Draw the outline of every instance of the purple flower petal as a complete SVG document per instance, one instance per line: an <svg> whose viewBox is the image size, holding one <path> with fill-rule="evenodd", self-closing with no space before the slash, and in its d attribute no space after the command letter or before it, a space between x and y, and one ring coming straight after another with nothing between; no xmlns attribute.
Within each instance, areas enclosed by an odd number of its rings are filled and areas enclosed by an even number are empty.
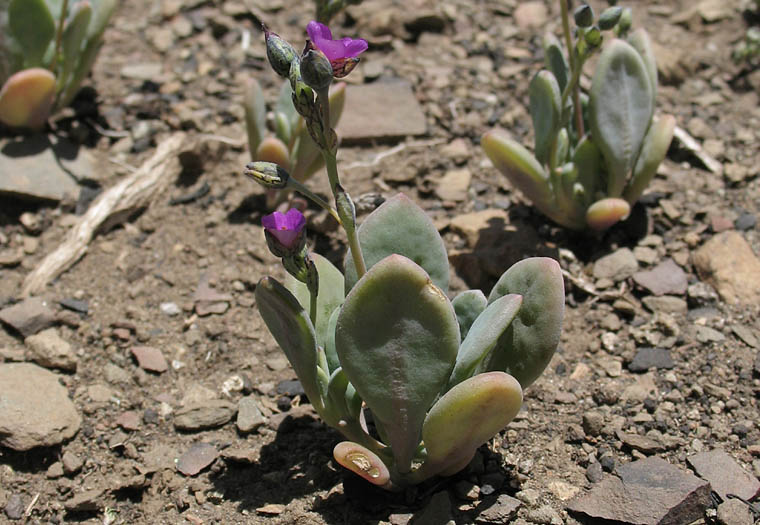
<svg viewBox="0 0 760 525"><path fill-rule="evenodd" d="M275 212L269 215L262 217L262 226L282 244L285 248L292 248L298 239L306 223L305 218L299 210L291 208L284 214L280 212Z"/></svg>
<svg viewBox="0 0 760 525"><path fill-rule="evenodd" d="M307 26L307 32L311 41L331 62L345 58L351 58L355 57L367 49L368 45L366 41L362 39L353 39L348 37L338 40L333 40L331 30L325 25L315 21L311 21Z"/></svg>

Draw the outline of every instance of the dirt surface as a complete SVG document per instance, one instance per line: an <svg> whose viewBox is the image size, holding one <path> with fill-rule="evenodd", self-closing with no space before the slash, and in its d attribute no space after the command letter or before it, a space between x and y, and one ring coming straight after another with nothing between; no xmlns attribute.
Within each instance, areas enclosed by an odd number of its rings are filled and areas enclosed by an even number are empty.
<svg viewBox="0 0 760 525"><path fill-rule="evenodd" d="M532 146L532 126L527 110L527 85L541 63L540 35L559 28L556 2L548 2L548 15L517 20L517 1L366 1L338 18L334 33L366 37L371 45L350 83L409 80L425 114L428 133L388 144L355 144L342 148L338 158L346 187L370 209L378 200L403 191L433 216L451 253L453 292L481 286L487 293L498 275L525 255L558 257L566 274L567 307L561 346L546 372L528 391L519 417L487 445L463 473L399 494L378 493L343 471L331 459L340 434L322 424L291 382L295 377L259 317L252 292L263 274L284 275L277 260L268 253L260 226L264 200L261 191L240 174L248 157L240 103L244 78L256 75L273 101L280 82L268 68L256 19L238 1L124 1L111 25L88 88L78 100L79 117L69 113L55 120L57 132L74 138L96 158L96 184L107 189L145 161L168 135L180 130L208 135L202 169L186 170L140 214L122 226L95 237L86 255L42 293L58 313L57 333L73 347L79 365L74 373L57 371L83 421L77 436L61 445L22 452L0 447L0 522L10 521L9 505L28 510L27 523L215 523L328 524L405 523L442 491L449 495L454 523L501 523L479 515L504 493L524 502L515 518L532 523L575 523L565 510L568 499L595 486L595 472L655 454L688 471L687 456L720 447L753 476L760 474L758 349L760 300L723 301L693 265L696 251L720 232L735 231L760 254L759 101L760 73L732 63L729 54L749 24L734 1L706 2L714 11L696 11L693 2L635 2L635 20L654 37L661 72L658 111L671 114L723 168L715 174L677 142L630 220L599 237L569 232L540 217L489 163L478 146L480 134L497 125ZM0 201L0 249L27 249L20 266L0 268L0 307L15 303L25 275L59 244L73 222L73 201L49 207L7 198ZM663 302L629 273L603 276L599 258L629 248L640 272L671 259L684 273L689 289L669 290ZM177 430L176 420L183 407L199 403L222 414L250 395L263 413L264 423L251 432L239 431L234 419L208 430ZM300 43L311 14L292 3L263 2L254 12L285 38ZM316 209L309 212L310 240L319 252L340 263L343 239ZM463 200L442 200L436 190L442 175L464 169L472 176ZM191 477L178 471L176 461L198 443L210 444L212 463ZM500 226L463 235L455 219L481 210L501 210ZM672 357L672 365L635 372L630 365L643 348L658 348ZM134 359L133 347L158 348L170 366L162 374L144 370ZM0 360L13 361L26 349L23 337L7 326L0 330ZM198 289L221 292L219 312L198 316ZM123 77L124 67L160 63L160 74L147 80ZM89 312L80 315L58 305L64 298L84 301ZM743 283L760 298L759 274ZM311 186L326 196L327 182L316 176ZM641 446L631 435L649 438L653 446ZM252 39L249 50L240 45L246 31ZM378 154L398 144L404 145L378 160ZM198 198L171 201L197 192Z"/></svg>

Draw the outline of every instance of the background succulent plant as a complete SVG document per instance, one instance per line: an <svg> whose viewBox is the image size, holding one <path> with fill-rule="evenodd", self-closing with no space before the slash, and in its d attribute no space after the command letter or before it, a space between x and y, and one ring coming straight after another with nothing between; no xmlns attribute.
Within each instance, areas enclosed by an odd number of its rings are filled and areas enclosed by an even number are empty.
<svg viewBox="0 0 760 525"><path fill-rule="evenodd" d="M291 88L289 82L283 83L280 94L272 111L274 135L270 134L267 127L267 111L265 98L260 84L254 79L249 79L246 86L244 102L249 149L253 160L271 162L280 166L299 182L304 182L324 166L324 160L320 151L310 135L302 116L297 113L291 100ZM330 91L331 127L335 127L341 116L345 101L346 84L337 82ZM269 192L268 207L273 208L285 194Z"/></svg>
<svg viewBox="0 0 760 525"><path fill-rule="evenodd" d="M611 6L595 22L590 6L582 5L575 12L578 37L574 45L569 32L566 1L561 0L567 46L570 52L567 58L558 39L548 34L544 40L545 66L533 79L529 87L531 116L534 124L535 142L533 154L501 130L488 131L482 138L483 149L494 164L543 213L559 224L574 229L604 230L625 217L653 177L666 154L673 135L676 120L671 116L654 117L657 85L657 68L649 37L645 30L639 29L629 35L630 10ZM601 30L613 30L617 36L602 51L596 66L588 94L580 93L578 82L586 59L602 44Z"/></svg>
<svg viewBox="0 0 760 525"><path fill-rule="evenodd" d="M69 104L92 67L102 43L103 32L117 5L117 0L0 0L0 110L0 121L12 127L41 128L51 113Z"/></svg>
<svg viewBox="0 0 760 525"><path fill-rule="evenodd" d="M453 474L468 464L477 449L510 422L521 408L522 390L531 384L547 366L558 344L564 307L564 285L558 263L550 258L530 258L517 263L504 273L487 298L479 289L463 292L450 301L447 296L449 272L445 247L433 223L421 209L401 194L377 208L357 230L368 271L359 278L351 256L345 259L345 276L325 258L311 254L319 276L319 293L313 302L308 286L289 276L284 286L271 277L265 277L256 286L256 300L263 319L292 364L313 406L327 424L341 431L349 439L335 447L336 461L375 484L390 489L420 482L432 476ZM371 412L373 425L367 425L367 411Z"/></svg>

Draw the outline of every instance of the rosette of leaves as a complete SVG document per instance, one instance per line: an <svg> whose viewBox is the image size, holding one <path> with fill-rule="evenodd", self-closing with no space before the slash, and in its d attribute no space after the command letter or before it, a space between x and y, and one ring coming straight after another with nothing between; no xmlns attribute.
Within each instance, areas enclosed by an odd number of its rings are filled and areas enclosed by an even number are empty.
<svg viewBox="0 0 760 525"><path fill-rule="evenodd" d="M267 125L267 111L265 98L260 84L254 79L249 79L245 88L244 103L249 150L254 161L272 162L280 166L299 182L304 182L324 166L323 156L311 137L302 116L297 113L292 102L292 90L289 82L283 83L280 94L272 111L273 134L270 134ZM331 127L335 128L340 118L345 102L346 84L341 82L332 86L329 97ZM268 207L272 208L287 194L283 192L270 192L268 196Z"/></svg>
<svg viewBox="0 0 760 525"><path fill-rule="evenodd" d="M12 127L38 129L44 125L51 113L69 104L92 67L103 42L103 32L117 5L117 0L0 0L0 102L0 122Z"/></svg>
<svg viewBox="0 0 760 525"><path fill-rule="evenodd" d="M544 39L545 68L534 77L529 87L530 111L534 127L535 141L533 154L501 130L488 131L482 138L482 147L495 166L544 214L560 225L577 230L587 229L604 230L626 217L655 174L670 145L676 121L671 115L655 117L655 102L658 80L655 59L648 33L641 28L626 37L629 14L614 6L601 14L597 25L577 28L581 35L573 50L573 60L568 60L557 38L550 34ZM613 29L618 36L603 47L594 71L589 92L573 97L584 61L596 49L601 47L602 29ZM581 13L586 16L590 8Z"/></svg>
<svg viewBox="0 0 760 525"><path fill-rule="evenodd" d="M513 419L522 405L522 392L544 371L558 345L564 306L564 282L557 262L547 258L527 258L505 271L487 298L479 289L462 292L450 301L447 296L449 273L448 258L441 238L428 216L404 195L398 195L378 207L357 230L368 271L359 279L350 256L345 259L345 275L324 258L312 253L319 275L319 292L315 303L316 319L312 324L310 295L306 286L290 277L284 284L265 276L256 286L256 302L265 323L291 363L309 399L321 418L348 438L334 448L334 457L340 464L374 484L390 490L418 483L435 475L454 475L471 461L477 448L495 435ZM373 424L367 424L369 410Z"/></svg>

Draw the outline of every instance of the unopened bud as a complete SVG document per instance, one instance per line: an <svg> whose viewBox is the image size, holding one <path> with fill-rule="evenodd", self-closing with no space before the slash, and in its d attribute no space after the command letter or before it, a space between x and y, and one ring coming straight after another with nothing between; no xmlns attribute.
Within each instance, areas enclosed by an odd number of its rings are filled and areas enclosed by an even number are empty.
<svg viewBox="0 0 760 525"><path fill-rule="evenodd" d="M618 32L622 35L626 33L630 29L632 25L632 10L629 8L624 8L618 21L617 26Z"/></svg>
<svg viewBox="0 0 760 525"><path fill-rule="evenodd" d="M595 48L600 46L602 42L603 37L599 27L595 26L584 32L584 38L586 42L590 48Z"/></svg>
<svg viewBox="0 0 760 525"><path fill-rule="evenodd" d="M594 16L593 9L587 4L583 4L574 10L574 16L575 22L578 27L585 28L590 27L594 22Z"/></svg>
<svg viewBox="0 0 760 525"><path fill-rule="evenodd" d="M333 69L331 63L320 50L312 49L305 52L301 59L300 72L304 83L316 91L321 91L328 88L333 79Z"/></svg>
<svg viewBox="0 0 760 525"><path fill-rule="evenodd" d="M284 188L288 185L289 175L287 171L278 165L271 162L255 161L247 164L244 170L244 174L266 188L273 189L280 189Z"/></svg>
<svg viewBox="0 0 760 525"><path fill-rule="evenodd" d="M617 25L621 18L623 11L623 7L616 6L605 9L600 16L598 22L599 26L601 30L611 30Z"/></svg>
<svg viewBox="0 0 760 525"><path fill-rule="evenodd" d="M278 35L270 31L266 31L265 36L268 59L272 67L277 74L283 77L288 77L291 67L291 63L297 59L297 54L294 48L285 40Z"/></svg>
<svg viewBox="0 0 760 525"><path fill-rule="evenodd" d="M338 183L335 190L336 208L342 224L345 230L350 233L354 231L356 227L356 215L354 203L346 190Z"/></svg>

